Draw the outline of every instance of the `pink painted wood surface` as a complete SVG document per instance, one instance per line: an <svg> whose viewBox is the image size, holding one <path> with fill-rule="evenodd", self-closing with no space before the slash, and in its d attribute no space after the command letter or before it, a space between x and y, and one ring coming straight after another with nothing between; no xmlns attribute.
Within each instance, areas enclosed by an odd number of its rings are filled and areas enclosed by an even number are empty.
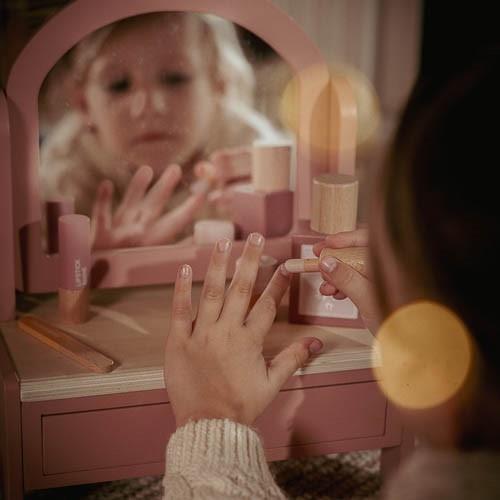
<svg viewBox="0 0 500 500"><path fill-rule="evenodd" d="M327 67L322 65L313 65L297 75L297 86L299 113L297 118L298 122L297 145L297 163L295 181L295 192L294 223L295 227L302 220L310 220L311 198L312 178L319 173L324 173L328 171L329 158L325 147L328 131L328 122L324 116L325 111L318 103L325 102L324 94L329 92L329 72ZM323 144L322 149L314 146L318 141ZM324 122L324 131L316 124Z"/></svg>
<svg viewBox="0 0 500 500"><path fill-rule="evenodd" d="M2 336L0 334L0 433L1 469L0 482L4 499L17 500L23 499L23 481L21 427L21 408L19 382L14 365Z"/></svg>
<svg viewBox="0 0 500 500"><path fill-rule="evenodd" d="M22 244L30 247L16 253L16 266L23 269L24 278L17 277L17 287L28 292L44 292L54 290L54 278L58 258L47 258L42 252L38 226L41 220L40 195L38 188L39 140L37 100L40 87L46 74L65 52L88 33L120 18L153 11L174 10L211 12L231 20L252 31L275 49L290 65L298 73L311 65L317 65L327 72L324 60L319 51L301 29L286 13L275 6L268 0L166 0L106 0L76 0L50 19L35 35L20 54L13 66L8 79L7 88L12 135L12 160L16 165L16 174L14 178L14 226L16 233L25 232ZM167 247L159 251L163 258L157 260L158 252L145 249L128 249L101 255L101 269L105 278L99 284L104 287L127 286L171 281L170 277L175 271L170 269L169 261L175 258L165 260L165 255L176 251ZM309 171L309 154L302 151L304 142L298 140L298 171ZM192 259L183 258L183 262L196 264L194 246L193 251L187 253ZM299 107L299 118L307 119L308 108ZM301 189L300 185L295 195L300 198ZM144 262L149 262L148 267L144 267Z"/></svg>
<svg viewBox="0 0 500 500"><path fill-rule="evenodd" d="M57 474L107 468L153 463L161 461L165 451L165 445L170 435L175 429L175 421L169 404L146 405L54 415L47 415L42 418L43 470L45 475ZM62 446L62 443L71 443L71 446Z"/></svg>
<svg viewBox="0 0 500 500"><path fill-rule="evenodd" d="M390 478L398 469L411 455L415 449L415 435L408 429L400 426L400 435L398 441L399 445L392 447L388 447L381 450L380 464L382 477L386 480Z"/></svg>
<svg viewBox="0 0 500 500"><path fill-rule="evenodd" d="M23 444L25 489L35 489L163 473L164 448L170 434L174 429L173 419L166 391L156 390L116 395L27 403L23 403ZM356 371L295 377L288 382L276 400L256 424L263 438L268 459L272 460L396 446L401 436L400 422L374 383L371 370Z"/></svg>
<svg viewBox="0 0 500 500"><path fill-rule="evenodd" d="M169 435L175 430L175 424L169 404L156 404L130 407L42 416L43 468L45 475L57 474L118 466L127 466L160 461ZM349 384L303 390L291 390L282 392L265 413L255 424L263 436L265 448L277 448L383 435L385 427L386 400L379 392L375 382L360 384ZM71 443L71 446L62 446L62 443Z"/></svg>
<svg viewBox="0 0 500 500"><path fill-rule="evenodd" d="M342 385L281 392L268 409L256 422L256 426L263 435L265 448L274 448L369 437L383 435L385 427L386 400L378 390L376 382Z"/></svg>
<svg viewBox="0 0 500 500"><path fill-rule="evenodd" d="M144 247L95 252L92 255L92 288L113 288L170 283L174 281L178 268L185 263L189 263L193 270L193 281L199 281L204 278L212 248L212 246L166 246ZM57 290L57 272L58 254L43 254L41 246L41 223L37 222L23 228L20 233L23 261L23 268L26 272L23 275L24 290L33 293L42 293ZM267 255L271 255L282 262L291 256L291 245L289 237L267 239L264 250ZM241 254L245 241L234 241L232 248L232 265ZM39 270L51 270L40 280ZM230 264L230 270L235 267Z"/></svg>
<svg viewBox="0 0 500 500"><path fill-rule="evenodd" d="M235 223L241 237L246 238L251 232L259 232L266 237L277 237L287 235L292 228L293 220L293 191L288 191L268 192L256 191L252 188L246 189L235 189L236 195L233 200L232 205L233 220Z"/></svg>
<svg viewBox="0 0 500 500"><path fill-rule="evenodd" d="M0 321L14 319L15 312L14 240L12 198L12 189L10 143L10 127L6 100L4 92L0 88L0 242Z"/></svg>

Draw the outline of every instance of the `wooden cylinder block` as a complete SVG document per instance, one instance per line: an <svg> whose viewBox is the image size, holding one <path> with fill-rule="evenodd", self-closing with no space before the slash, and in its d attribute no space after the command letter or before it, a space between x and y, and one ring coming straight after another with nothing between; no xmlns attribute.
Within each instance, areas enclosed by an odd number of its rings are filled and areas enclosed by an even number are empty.
<svg viewBox="0 0 500 500"><path fill-rule="evenodd" d="M291 145L287 144L258 144L253 147L252 158L252 185L256 191L269 192L283 191L291 189L290 188Z"/></svg>
<svg viewBox="0 0 500 500"><path fill-rule="evenodd" d="M312 193L311 222L311 229L324 234L334 234L338 232L354 230L356 228L357 214L358 190L358 181L355 176L336 174L325 174L313 178Z"/></svg>

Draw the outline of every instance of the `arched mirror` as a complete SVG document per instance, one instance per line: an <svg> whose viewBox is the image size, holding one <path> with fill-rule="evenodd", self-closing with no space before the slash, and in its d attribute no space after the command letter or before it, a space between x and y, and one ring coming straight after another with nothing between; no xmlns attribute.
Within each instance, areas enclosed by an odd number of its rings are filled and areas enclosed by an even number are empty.
<svg viewBox="0 0 500 500"><path fill-rule="evenodd" d="M38 99L40 142L39 176L46 219L44 239L46 252L57 252L57 240L50 224L59 199L59 211L70 210L92 217L92 250L117 249L141 246L209 244L218 230L231 238L242 239L248 231L233 209L233 198L238 195L238 189L251 179L253 148L279 147L290 153L296 139L280 117L280 101L292 73L290 66L261 39L234 23L213 14L177 12L154 12L124 18L91 32L67 52L55 65L44 80ZM280 231L270 232L269 237L284 236L291 228L291 213ZM285 154L287 180L281 188L288 191L292 154Z"/></svg>
<svg viewBox="0 0 500 500"><path fill-rule="evenodd" d="M308 216L311 173L339 167L339 162L353 167L353 151L315 152L310 139L315 132L328 138L328 123L315 117L323 112L319 99L329 88L329 72L319 51L291 18L267 0L254 1L186 0L112 0L105 3L95 0L76 0L48 21L23 50L11 70L7 90L12 138L13 185L17 288L29 292L45 292L57 289L57 246L52 229L55 216L73 210L96 220L92 251L94 286L113 287L172 282L179 263L191 263L195 279L202 279L211 248L210 237L218 231L234 231L234 260L241 251L251 207L237 208L251 181L256 148L264 159L271 149L271 164L287 164L286 174L277 175L276 190L288 191L289 223L268 234L265 253L283 261L291 255L289 232ZM284 98L293 103L294 130L279 111ZM140 226L144 219L158 223L156 233L146 235ZM261 175L269 175L268 163L262 160ZM208 227L196 223L209 221Z"/></svg>

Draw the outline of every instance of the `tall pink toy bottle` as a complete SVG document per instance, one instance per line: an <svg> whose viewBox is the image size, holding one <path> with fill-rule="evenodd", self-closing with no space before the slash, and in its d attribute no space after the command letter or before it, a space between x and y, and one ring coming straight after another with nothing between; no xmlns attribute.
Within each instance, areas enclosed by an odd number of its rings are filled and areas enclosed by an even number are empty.
<svg viewBox="0 0 500 500"><path fill-rule="evenodd" d="M61 216L59 220L58 234L59 238L59 312L61 320L68 323L82 323L88 319L91 254L90 249L90 221L88 217L83 215L73 214Z"/></svg>

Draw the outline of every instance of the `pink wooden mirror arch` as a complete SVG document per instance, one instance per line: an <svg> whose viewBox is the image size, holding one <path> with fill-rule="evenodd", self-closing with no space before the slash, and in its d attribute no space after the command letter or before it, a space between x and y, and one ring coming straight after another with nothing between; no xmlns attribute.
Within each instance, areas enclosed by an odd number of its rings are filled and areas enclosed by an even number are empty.
<svg viewBox="0 0 500 500"><path fill-rule="evenodd" d="M0 241L2 242L0 246L0 275L2 278L0 281L0 321L13 319L15 308L14 269L14 248L12 238L13 233L12 220L12 192L8 188L11 184L10 151L10 135L7 104L6 98L4 93L0 88Z"/></svg>
<svg viewBox="0 0 500 500"><path fill-rule="evenodd" d="M300 75L305 69L314 65L318 70L315 84L319 93L328 81L328 69L320 52L297 24L284 12L267 0L140 0L76 0L51 18L29 42L17 59L11 70L6 88L11 135L13 203L16 256L16 288L33 294L57 290L57 254L47 255L42 249L41 226L41 202L38 181L39 152L38 93L46 74L65 52L86 35L100 27L122 18L154 11L178 11L209 12L235 22L259 36L278 52L299 76L299 134L306 136L311 133L312 108L311 99L301 101ZM93 285L104 288L173 282L179 264L187 262L192 265L195 280L202 279L211 248L201 247L179 247L159 246L122 249L95 253L93 257L97 279ZM295 219L307 217L307 209L297 209L301 189L306 191L310 189L311 155L307 148L310 141L297 141L297 184L295 196ZM282 260L288 257L291 251L289 237L268 239L265 252ZM243 242L234 242L234 259L241 251Z"/></svg>

